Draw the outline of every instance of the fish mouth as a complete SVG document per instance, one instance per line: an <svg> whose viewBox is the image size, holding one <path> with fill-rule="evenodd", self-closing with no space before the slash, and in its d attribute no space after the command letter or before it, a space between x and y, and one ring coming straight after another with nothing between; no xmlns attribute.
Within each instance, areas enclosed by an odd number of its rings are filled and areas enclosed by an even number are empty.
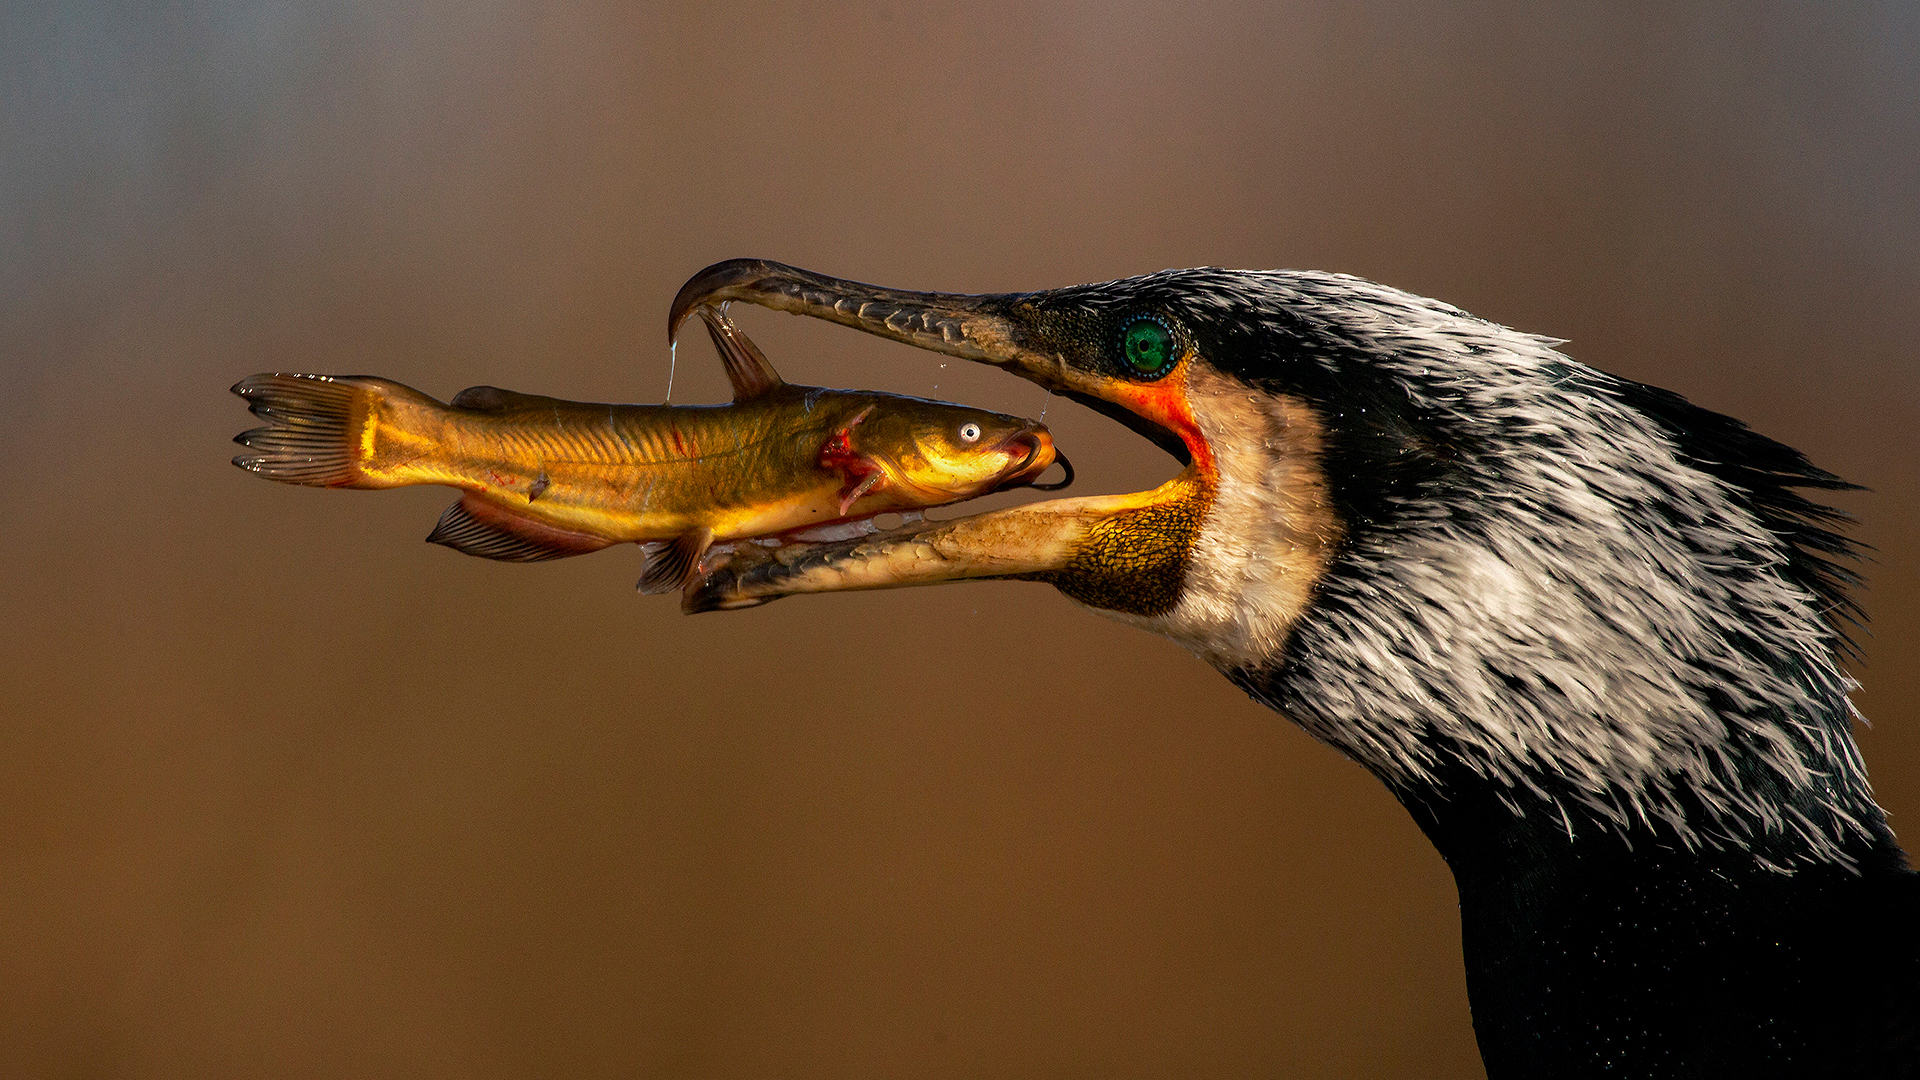
<svg viewBox="0 0 1920 1080"><path fill-rule="evenodd" d="M980 578L1021 578L1056 581L1074 573L1094 534L1115 517L1191 498L1211 458L1186 406L1178 378L1143 386L1070 364L1059 350L1048 347L1036 320L1043 294L962 294L898 290L824 275L766 260L739 259L715 264L696 274L679 291L669 312L669 339L698 308L736 300L828 321L943 354L994 365L1111 417L1165 449L1189 468L1153 491L1039 501L944 521L908 521L898 528L837 540L735 545L711 551L683 593L683 608L690 612L748 607L797 593L904 587ZM1072 480L1072 466L1057 455L1068 476L1056 485L1035 483L1044 470L1031 467L1044 456L1037 438L1025 461L992 490L1026 486L1055 491Z"/></svg>
<svg viewBox="0 0 1920 1080"><path fill-rule="evenodd" d="M1027 431L1012 436L1008 441L1009 446L1025 445L1026 451L1021 461L1006 471L1002 479L986 492L993 493L1027 487L1042 491L1058 491L1071 486L1075 474L1070 460L1052 442L1050 437L1039 432ZM1041 484L1038 479L1056 463L1062 466L1064 474L1062 480Z"/></svg>

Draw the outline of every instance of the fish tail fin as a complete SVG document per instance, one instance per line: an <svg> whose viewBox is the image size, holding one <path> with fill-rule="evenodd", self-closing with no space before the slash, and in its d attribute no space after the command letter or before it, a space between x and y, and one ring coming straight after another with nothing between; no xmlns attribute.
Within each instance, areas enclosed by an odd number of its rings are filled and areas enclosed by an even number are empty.
<svg viewBox="0 0 1920 1080"><path fill-rule="evenodd" d="M372 440L367 437L369 428L376 423L380 402L396 393L418 399L425 396L385 379L369 377L266 373L244 378L230 389L248 402L250 410L269 424L242 433L233 440L250 450L231 459L236 466L280 482L323 487L390 487L366 475L361 468Z"/></svg>

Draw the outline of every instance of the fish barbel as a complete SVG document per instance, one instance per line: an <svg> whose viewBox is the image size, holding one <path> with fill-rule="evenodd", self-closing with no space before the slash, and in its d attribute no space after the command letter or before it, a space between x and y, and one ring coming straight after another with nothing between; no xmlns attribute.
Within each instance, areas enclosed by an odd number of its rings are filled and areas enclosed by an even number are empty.
<svg viewBox="0 0 1920 1080"><path fill-rule="evenodd" d="M537 561L581 554L626 541L650 544L641 591L666 592L682 588L713 543L772 536L833 524L867 525L879 513L908 513L1033 482L1057 460L1072 474L1044 426L1022 418L912 397L791 385L783 382L754 344L710 307L701 311L734 387L734 403L714 406L619 405L572 402L478 385L444 403L381 377L254 374L232 387L268 425L235 437L252 451L235 457L233 464L271 479L310 486L360 488L441 485L463 490L427 539L469 554L508 561Z"/></svg>

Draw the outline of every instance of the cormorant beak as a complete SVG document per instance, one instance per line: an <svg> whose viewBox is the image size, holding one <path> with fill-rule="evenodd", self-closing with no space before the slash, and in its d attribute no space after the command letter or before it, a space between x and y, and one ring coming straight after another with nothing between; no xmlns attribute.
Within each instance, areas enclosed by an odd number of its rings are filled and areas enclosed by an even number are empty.
<svg viewBox="0 0 1920 1080"><path fill-rule="evenodd" d="M1207 455L1186 405L1183 376L1143 385L1070 364L1064 352L1047 347L1032 317L1045 294L953 294L897 290L831 277L766 260L736 259L709 266L683 285L670 308L669 338L701 306L740 300L782 311L819 318L940 353L995 365L1108 415L1157 443L1185 464ZM1153 492L1056 500L1023 505L950 521L925 523L851 541L769 547L750 545L713 554L688 588L682 603L689 612L750 606L792 593L906 586L969 578L1014 577L1052 581L1073 596L1072 576L1094 525L1119 515L1190 496L1191 470Z"/></svg>
<svg viewBox="0 0 1920 1080"><path fill-rule="evenodd" d="M1070 365L1060 351L1048 348L1034 332L1031 316L1043 294L962 294L898 290L832 277L767 260L737 259L717 263L699 272L680 289L670 309L669 339L673 341L686 319L701 306L741 300L780 311L822 319L936 352L997 366L1106 415L1156 443L1184 464L1192 460L1198 437L1178 402L1175 383L1142 385Z"/></svg>
<svg viewBox="0 0 1920 1080"><path fill-rule="evenodd" d="M767 260L735 259L714 264L696 274L679 291L670 308L669 339L674 339L685 320L699 307L739 300L786 312L812 316L943 353L996 364L1015 364L1022 375L1045 383L1053 373L1043 359L1024 354L1019 332L1004 318L1010 296L909 292L835 278Z"/></svg>

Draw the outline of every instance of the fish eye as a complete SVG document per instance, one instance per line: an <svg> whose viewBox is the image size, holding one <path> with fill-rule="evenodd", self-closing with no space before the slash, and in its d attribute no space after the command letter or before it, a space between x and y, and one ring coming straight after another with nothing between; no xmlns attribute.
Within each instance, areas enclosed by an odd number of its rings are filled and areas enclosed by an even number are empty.
<svg viewBox="0 0 1920 1080"><path fill-rule="evenodd" d="M966 422L961 425L958 431L958 437L963 444L971 444L977 442L982 433L980 425L974 422Z"/></svg>
<svg viewBox="0 0 1920 1080"><path fill-rule="evenodd" d="M1122 353L1130 373L1138 377L1153 379L1165 374L1173 365L1175 358L1175 346L1172 333L1166 325L1157 319L1144 317L1131 321L1124 330L1121 343Z"/></svg>

